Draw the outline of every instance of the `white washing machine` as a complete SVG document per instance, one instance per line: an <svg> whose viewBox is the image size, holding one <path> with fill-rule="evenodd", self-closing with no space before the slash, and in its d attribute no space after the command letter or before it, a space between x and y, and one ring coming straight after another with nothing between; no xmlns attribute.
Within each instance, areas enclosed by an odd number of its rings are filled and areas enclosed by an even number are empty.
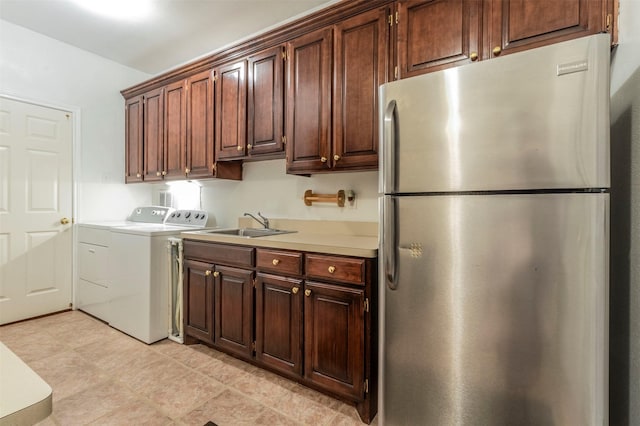
<svg viewBox="0 0 640 426"><path fill-rule="evenodd" d="M168 337L170 328L170 262L168 253L170 249L169 238L178 236L182 231L206 228L208 218L207 212L192 210L174 210L164 207L141 207L134 210L127 222L86 223L79 225L79 273L78 302L79 308L108 322L111 326L149 344ZM106 254L106 267L103 261L90 261L98 251L99 243L105 247L101 252ZM87 241L86 236L97 232L100 237L97 245ZM102 270L94 277L87 279L88 268Z"/></svg>

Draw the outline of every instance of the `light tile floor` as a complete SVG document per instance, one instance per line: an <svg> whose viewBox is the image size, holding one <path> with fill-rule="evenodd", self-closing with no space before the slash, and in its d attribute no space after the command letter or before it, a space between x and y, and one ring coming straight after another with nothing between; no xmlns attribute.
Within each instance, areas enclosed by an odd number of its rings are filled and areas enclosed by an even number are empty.
<svg viewBox="0 0 640 426"><path fill-rule="evenodd" d="M362 425L354 407L312 390L202 345L184 346L166 339L151 346L144 344L79 311L70 311L54 315L0 327L0 340L42 377L53 389L53 414L38 425L203 425L210 421L220 425Z"/></svg>

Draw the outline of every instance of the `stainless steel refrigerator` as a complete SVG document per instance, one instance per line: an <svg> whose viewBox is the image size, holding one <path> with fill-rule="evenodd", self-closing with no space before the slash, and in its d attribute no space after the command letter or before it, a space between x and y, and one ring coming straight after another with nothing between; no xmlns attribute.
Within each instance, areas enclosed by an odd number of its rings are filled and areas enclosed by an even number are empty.
<svg viewBox="0 0 640 426"><path fill-rule="evenodd" d="M608 333L609 161L609 35L601 34L386 84L380 88L382 157L381 168L380 385L379 418L382 425L608 425Z"/></svg>

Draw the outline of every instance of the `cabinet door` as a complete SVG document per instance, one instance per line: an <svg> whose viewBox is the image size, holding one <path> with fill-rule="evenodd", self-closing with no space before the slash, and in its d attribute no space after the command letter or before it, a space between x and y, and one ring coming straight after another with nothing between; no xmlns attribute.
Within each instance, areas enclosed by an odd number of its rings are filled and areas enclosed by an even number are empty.
<svg viewBox="0 0 640 426"><path fill-rule="evenodd" d="M364 290L314 282L305 282L304 314L305 334L305 378L343 397L361 401L364 397Z"/></svg>
<svg viewBox="0 0 640 426"><path fill-rule="evenodd" d="M138 96L125 101L125 125L126 129L125 138L125 183L142 181L143 171L143 96Z"/></svg>
<svg viewBox="0 0 640 426"><path fill-rule="evenodd" d="M213 123L214 111L214 87L212 70L208 70L188 78L186 83L187 87L187 129L186 154L187 168L186 173L189 178L197 178L210 177L214 175L214 127Z"/></svg>
<svg viewBox="0 0 640 426"><path fill-rule="evenodd" d="M184 261L183 292L184 332L188 335L209 343L214 343L214 330L213 326L214 316L214 298L213 265L207 263L195 261L188 259Z"/></svg>
<svg viewBox="0 0 640 426"><path fill-rule="evenodd" d="M164 146L164 156L163 169L161 174L165 179L170 178L177 179L184 178L186 163L186 93L184 80L168 85L165 89L165 93Z"/></svg>
<svg viewBox="0 0 640 426"><path fill-rule="evenodd" d="M286 114L287 158L287 173L308 173L328 170L330 166L329 159L331 152L331 98L332 76L332 28L326 28L299 37L288 43L287 50L288 65Z"/></svg>
<svg viewBox="0 0 640 426"><path fill-rule="evenodd" d="M301 375L302 371L302 355L301 350L303 293L301 280L258 273L256 287L256 360L286 374Z"/></svg>
<svg viewBox="0 0 640 426"><path fill-rule="evenodd" d="M461 64L467 63L480 57L482 26L481 0L399 0L397 8L397 43L399 78L405 78Z"/></svg>
<svg viewBox="0 0 640 426"><path fill-rule="evenodd" d="M279 46L270 49L249 57L248 62L248 92L247 147L249 155L256 155L283 152L284 100L284 48Z"/></svg>
<svg viewBox="0 0 640 426"><path fill-rule="evenodd" d="M608 4L603 0L491 0L485 14L488 24L488 33L485 57L491 57L519 51L605 31L605 17Z"/></svg>
<svg viewBox="0 0 640 426"><path fill-rule="evenodd" d="M143 131L144 181L157 181L162 179L164 138L164 88L160 88L144 94L144 121Z"/></svg>
<svg viewBox="0 0 640 426"><path fill-rule="evenodd" d="M351 169L378 169L378 87L386 81L386 72L388 53L388 38L387 7L357 15L336 25L334 35L334 61L333 144L333 155L328 159L335 170Z"/></svg>
<svg viewBox="0 0 640 426"><path fill-rule="evenodd" d="M246 98L247 94L246 77L246 61L239 62L218 67L215 72L216 78L216 102L215 115L216 137L216 154L218 160L238 158L242 158L245 154L246 146Z"/></svg>
<svg viewBox="0 0 640 426"><path fill-rule="evenodd" d="M253 295L253 271L220 266L216 266L215 274L215 342L217 346L224 348L242 357L251 358L253 351L252 347Z"/></svg>

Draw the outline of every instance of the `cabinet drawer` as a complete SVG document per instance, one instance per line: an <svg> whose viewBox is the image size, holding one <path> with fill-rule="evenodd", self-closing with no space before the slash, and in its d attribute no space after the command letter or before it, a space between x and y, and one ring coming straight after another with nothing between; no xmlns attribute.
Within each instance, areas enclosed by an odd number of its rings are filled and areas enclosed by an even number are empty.
<svg viewBox="0 0 640 426"><path fill-rule="evenodd" d="M307 276L311 277L327 279L349 283L365 285L365 260L363 259L318 255L307 254L306 257L305 267Z"/></svg>
<svg viewBox="0 0 640 426"><path fill-rule="evenodd" d="M264 249L256 249L256 265L258 269L285 274L302 275L302 254L297 252L292 252Z"/></svg>
<svg viewBox="0 0 640 426"><path fill-rule="evenodd" d="M254 267L254 247L249 247L223 244L191 241L186 240L184 243L184 257L187 258L201 260L217 264L222 264L235 266Z"/></svg>

